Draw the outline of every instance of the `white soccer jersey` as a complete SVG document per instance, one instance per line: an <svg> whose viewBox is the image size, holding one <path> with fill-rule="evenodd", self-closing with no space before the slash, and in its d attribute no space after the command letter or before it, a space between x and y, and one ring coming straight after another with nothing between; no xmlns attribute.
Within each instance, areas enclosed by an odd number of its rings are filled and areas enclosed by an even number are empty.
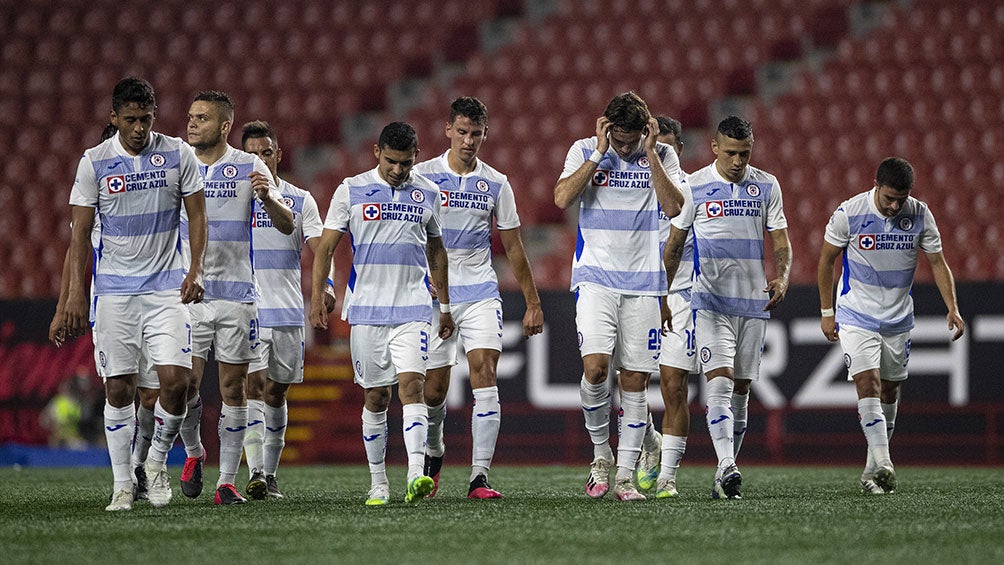
<svg viewBox="0 0 1004 565"><path fill-rule="evenodd" d="M442 237L440 218L439 192L436 185L421 175L413 174L399 187L391 187L374 168L367 172L345 179L333 195L323 228L350 233L353 251L353 259L344 302L347 306L346 318L351 325L395 325L416 321L430 323L432 318L432 301L425 279L428 266L426 251L428 237Z"/></svg>
<svg viewBox="0 0 1004 565"><path fill-rule="evenodd" d="M199 164L198 168L204 180L208 226L208 235L204 263L204 287L206 300L226 300L244 303L256 302L258 298L253 267L251 235L252 201L257 199L249 176L253 170L269 178L270 197L281 202L282 196L273 183L271 173L265 164L256 156L228 145L226 151L221 158L211 165ZM182 213L182 220L185 257L189 257L187 214Z"/></svg>
<svg viewBox="0 0 1004 565"><path fill-rule="evenodd" d="M439 187L443 243L448 251L449 263L450 299L452 303L465 303L500 297L496 275L491 262L491 239L492 219L495 218L499 230L513 229L520 226L513 190L506 176L479 160L471 173L459 176L450 169L447 157L449 150L440 156L415 166L414 171L430 180Z"/></svg>
<svg viewBox="0 0 1004 565"><path fill-rule="evenodd" d="M70 205L93 207L100 222L100 235L96 246L93 291L95 295L135 295L180 288L185 275L183 259L178 247L179 237L179 212L183 209L182 198L203 189L194 153L181 139L152 132L149 142L139 155L130 155L122 145L117 135L86 151L80 160L70 198Z"/></svg>
<svg viewBox="0 0 1004 565"><path fill-rule="evenodd" d="M723 178L712 163L687 177L692 199L686 199L683 211L671 222L680 229L690 229L694 232L695 276L691 298L693 308L728 315L769 319L769 312L762 311L770 298L764 291L766 280L764 265L764 228L770 231L787 228L780 187L775 176L749 165L743 179L735 184Z"/></svg>
<svg viewBox="0 0 1004 565"><path fill-rule="evenodd" d="M581 196L576 245L570 288L575 291L582 283L594 284L618 293L633 295L659 295L668 292L664 265L660 253L658 198L650 182L650 164L645 152L640 150L626 161L610 148L604 155ZM567 154L561 179L571 176L597 148L596 136L575 141ZM668 177L678 183L682 176L676 151L669 145L658 143L657 150Z"/></svg>
<svg viewBox="0 0 1004 565"><path fill-rule="evenodd" d="M844 248L843 267L836 305L836 322L886 334L904 333L912 329L914 323L912 298L910 293L918 260L918 249L926 253L936 253L942 250L941 237L928 205L910 196L895 217L884 217L875 205L875 188L842 203L832 215L825 231L824 240L837 247Z"/></svg>
<svg viewBox="0 0 1004 565"><path fill-rule="evenodd" d="M310 193L280 179L278 188L282 196L281 201L292 210L294 218L294 230L292 234L286 235L276 230L262 204L256 198L253 205L252 234L254 265L260 296L258 303L258 320L261 327L304 327L304 304L301 286L301 247L306 240L320 236L323 228L316 203Z"/></svg>
<svg viewBox="0 0 1004 565"><path fill-rule="evenodd" d="M693 230L688 230L678 269L669 288L669 293L682 292L689 303L691 287L693 283L694 263L694 243ZM673 219L664 214L660 205L659 214L660 257L669 238ZM684 179L679 184L685 200L692 199L692 195Z"/></svg>

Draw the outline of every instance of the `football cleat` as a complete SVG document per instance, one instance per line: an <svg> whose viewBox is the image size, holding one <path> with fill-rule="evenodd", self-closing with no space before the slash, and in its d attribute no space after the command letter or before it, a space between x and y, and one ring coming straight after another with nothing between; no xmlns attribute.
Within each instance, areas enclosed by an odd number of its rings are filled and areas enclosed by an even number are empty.
<svg viewBox="0 0 1004 565"><path fill-rule="evenodd" d="M428 496L436 485L430 477L422 475L411 479L408 484L405 502L410 503L414 503Z"/></svg>
<svg viewBox="0 0 1004 565"><path fill-rule="evenodd" d="M365 501L365 505L370 506L379 506L386 505L389 500L389 485L385 483L372 485L369 491L367 500Z"/></svg>
<svg viewBox="0 0 1004 565"><path fill-rule="evenodd" d="M742 478L737 466L732 464L721 471L721 475L715 479L712 491L712 499L741 499L741 494L740 490Z"/></svg>
<svg viewBox="0 0 1004 565"><path fill-rule="evenodd" d="M629 477L616 481L614 488L614 493L619 501L642 501L647 499L644 494L639 493Z"/></svg>
<svg viewBox="0 0 1004 565"><path fill-rule="evenodd" d="M502 498L503 496L500 492L491 487L488 483L485 475L478 475L470 484L468 496L469 499L489 499Z"/></svg>
<svg viewBox="0 0 1004 565"><path fill-rule="evenodd" d="M114 492L110 502L105 509L107 511L118 511L131 510L133 503L133 492L129 489L121 489Z"/></svg>
<svg viewBox="0 0 1004 565"><path fill-rule="evenodd" d="M252 499L259 500L264 500L267 495L267 485L265 476L259 469L253 469L251 477L247 485L246 490L247 495Z"/></svg>
<svg viewBox="0 0 1004 565"><path fill-rule="evenodd" d="M893 467L890 465L879 468L874 475L874 483L883 490L887 495L895 492L897 484L896 476Z"/></svg>
<svg viewBox="0 0 1004 565"><path fill-rule="evenodd" d="M198 457L190 457L186 458L180 479L181 487L183 494L187 497L192 498L196 498L201 495L203 488L203 464L206 457L205 453Z"/></svg>
<svg viewBox="0 0 1004 565"><path fill-rule="evenodd" d="M595 458L591 464L590 474L587 478L585 489L588 496L595 498L601 498L609 491L609 480L610 470L613 464L613 460L601 458Z"/></svg>
<svg viewBox="0 0 1004 565"><path fill-rule="evenodd" d="M241 496L233 484L222 484L216 490L214 500L214 504L219 505L226 505L243 504L247 502L245 498Z"/></svg>
<svg viewBox="0 0 1004 565"><path fill-rule="evenodd" d="M647 447L643 444L635 474L636 481L639 489L644 490L649 490L656 486L656 482L660 471L661 455L661 435L656 434L658 440L653 448Z"/></svg>
<svg viewBox="0 0 1004 565"><path fill-rule="evenodd" d="M148 480L144 466L140 465L134 468L134 475L133 479L134 487L134 500L146 500L148 492Z"/></svg>
<svg viewBox="0 0 1004 565"><path fill-rule="evenodd" d="M656 490L655 498L659 499L674 498L678 496L675 480L667 479L659 479Z"/></svg>
<svg viewBox="0 0 1004 565"><path fill-rule="evenodd" d="M280 490L277 484L276 475L269 475L265 477L266 487L266 496L270 499L274 499L276 500L284 498L284 494Z"/></svg>
<svg viewBox="0 0 1004 565"><path fill-rule="evenodd" d="M162 507L167 505L170 501L173 494L170 482L170 477L165 466L153 474L153 478L149 481L147 497L150 503L156 507ZM146 473L149 477L153 469L146 468Z"/></svg>
<svg viewBox="0 0 1004 565"><path fill-rule="evenodd" d="M868 477L862 476L860 483L861 488L864 493L868 494L881 495L886 493L875 481L873 477L869 476Z"/></svg>
<svg viewBox="0 0 1004 565"><path fill-rule="evenodd" d="M432 478L435 486L427 498L431 498L435 496L438 491L440 475L443 462L443 457L425 455L425 460L423 474Z"/></svg>

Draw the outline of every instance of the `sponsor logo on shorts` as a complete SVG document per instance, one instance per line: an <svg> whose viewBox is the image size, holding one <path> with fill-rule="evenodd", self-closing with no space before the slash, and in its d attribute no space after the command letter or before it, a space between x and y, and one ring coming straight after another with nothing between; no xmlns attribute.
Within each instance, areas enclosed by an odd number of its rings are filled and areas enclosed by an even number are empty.
<svg viewBox="0 0 1004 565"><path fill-rule="evenodd" d="M702 347L700 353L702 362L706 363L710 361L712 356L712 352L711 352L710 348L705 346L706 347Z"/></svg>
<svg viewBox="0 0 1004 565"><path fill-rule="evenodd" d="M99 360L100 364L102 367L106 367L107 363L107 358L104 352L103 351L99 351Z"/></svg>
<svg viewBox="0 0 1004 565"><path fill-rule="evenodd" d="M578 346L581 350L581 348L583 344L583 336L582 332L577 332L577 336Z"/></svg>
<svg viewBox="0 0 1004 565"><path fill-rule="evenodd" d="M356 361L355 364L355 369L356 373L360 376L362 376L363 372L362 371L362 366L360 361Z"/></svg>
<svg viewBox="0 0 1004 565"><path fill-rule="evenodd" d="M843 357L843 359L845 367L850 368L851 366L851 357L849 354L845 353Z"/></svg>

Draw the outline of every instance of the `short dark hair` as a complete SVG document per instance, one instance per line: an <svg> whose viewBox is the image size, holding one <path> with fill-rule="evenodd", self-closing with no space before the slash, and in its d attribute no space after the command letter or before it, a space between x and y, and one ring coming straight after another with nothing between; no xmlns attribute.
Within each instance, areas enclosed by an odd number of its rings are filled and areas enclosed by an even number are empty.
<svg viewBox="0 0 1004 565"><path fill-rule="evenodd" d="M651 116L648 108L644 100L631 90L614 97L608 104L603 115L610 121L612 126L627 131L642 131L646 126Z"/></svg>
<svg viewBox="0 0 1004 565"><path fill-rule="evenodd" d="M676 140L680 142L682 135L682 125L680 121L665 115L661 115L656 117L659 127L659 136L673 134Z"/></svg>
<svg viewBox="0 0 1004 565"><path fill-rule="evenodd" d="M119 132L117 128L114 124L108 123L102 131L100 139L102 142L114 136Z"/></svg>
<svg viewBox="0 0 1004 565"><path fill-rule="evenodd" d="M753 133L752 125L747 121L736 116L729 116L720 122L717 129L717 133L736 140L744 140L752 137Z"/></svg>
<svg viewBox="0 0 1004 565"><path fill-rule="evenodd" d="M470 96L464 96L456 99L452 102L450 109L450 123L453 123L458 116L466 117L476 124L481 125L487 125L488 117L487 107L477 98Z"/></svg>
<svg viewBox="0 0 1004 565"><path fill-rule="evenodd" d="M266 137L270 139L275 147L278 148L278 142L277 137L274 131L266 121L262 120L255 120L245 123L242 127L242 135L241 142L243 147L248 139L255 138L262 138Z"/></svg>
<svg viewBox="0 0 1004 565"><path fill-rule="evenodd" d="M193 101L203 101L215 103L222 108L225 121L232 121L234 117L235 105L230 95L222 91L214 90L206 90L198 93Z"/></svg>
<svg viewBox="0 0 1004 565"><path fill-rule="evenodd" d="M878 186L887 186L901 192L909 191L912 189L914 178L914 171L912 166L907 160L897 157L888 157L882 161L878 167L875 179Z"/></svg>
<svg viewBox="0 0 1004 565"><path fill-rule="evenodd" d="M128 77L119 81L114 88L112 98L112 107L115 112L119 112L123 107L130 103L135 103L142 108L156 108L156 103L154 89L150 83L144 79L133 77Z"/></svg>
<svg viewBox="0 0 1004 565"><path fill-rule="evenodd" d="M378 145L380 149L386 148L398 151L409 151L418 148L418 137L416 132L412 126L403 122L392 122L383 128L379 136Z"/></svg>

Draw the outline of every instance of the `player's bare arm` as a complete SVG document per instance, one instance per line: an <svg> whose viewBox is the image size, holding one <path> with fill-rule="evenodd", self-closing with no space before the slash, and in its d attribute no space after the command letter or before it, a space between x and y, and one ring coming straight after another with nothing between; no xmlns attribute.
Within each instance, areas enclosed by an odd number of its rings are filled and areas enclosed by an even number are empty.
<svg viewBox="0 0 1004 565"><path fill-rule="evenodd" d="M208 237L208 224L204 192L200 190L183 198L183 202L189 221L189 239L191 254L191 261L188 272L180 288L182 303L200 303L204 296L204 286L203 282L205 249Z"/></svg>
<svg viewBox="0 0 1004 565"><path fill-rule="evenodd" d="M448 256L441 237L429 236L426 250L430 276L435 284L437 294L441 305L450 305L448 282ZM455 332L455 324L450 312L440 311L440 327L439 336L443 339L447 339Z"/></svg>
<svg viewBox="0 0 1004 565"><path fill-rule="evenodd" d="M256 197L262 202L263 207L271 220L275 228L282 233L288 235L292 233L294 229L293 216L291 210L281 203L270 196L269 187L272 186L272 182L268 175L265 175L256 171L252 171L249 176L252 182L252 187L256 193Z"/></svg>
<svg viewBox="0 0 1004 565"><path fill-rule="evenodd" d="M523 334L524 338L539 334L543 329L543 315L540 299L521 237L520 227L507 230L500 230L499 234L509 263L515 277L523 293L526 304L526 309L523 320Z"/></svg>
<svg viewBox="0 0 1004 565"><path fill-rule="evenodd" d="M770 232L774 256L776 278L768 282L764 291L768 293L770 298L763 311L774 310L785 298L789 285L790 270L793 256L787 229L778 229Z"/></svg>
<svg viewBox="0 0 1004 565"><path fill-rule="evenodd" d="M965 323L960 314L957 302L956 288L953 275L944 257L943 252L925 253L930 263L936 284L948 311L947 316L948 328L954 331L952 341L958 340L965 332Z"/></svg>
<svg viewBox="0 0 1004 565"><path fill-rule="evenodd" d="M656 150L659 131L658 121L651 117L646 127L646 136L644 140L644 149L650 164L651 177L651 183L664 213L669 217L675 217L680 213L684 200L684 196L674 180L669 178L662 163L661 158Z"/></svg>
<svg viewBox="0 0 1004 565"><path fill-rule="evenodd" d="M834 262L843 251L843 248L837 247L823 240L817 271L817 279L821 311L834 309ZM839 341L839 334L834 314L829 316L821 316L821 330L825 337L831 342Z"/></svg>
<svg viewBox="0 0 1004 565"><path fill-rule="evenodd" d="M48 339L59 348L65 341L66 337L66 332L63 326L63 314L67 298L69 285L70 253L68 249L64 257L64 261L61 276L60 292L55 313L50 323Z"/></svg>
<svg viewBox="0 0 1004 565"><path fill-rule="evenodd" d="M562 209L566 209L578 200L595 173L598 163L586 159L584 163L570 176L559 180L555 187L555 204ZM602 116L596 122L597 151L602 154L606 153L609 148L609 132L612 124L606 117Z"/></svg>
<svg viewBox="0 0 1004 565"><path fill-rule="evenodd" d="M326 311L330 314L336 308L336 297L333 286L334 274L333 265L329 272L328 277L325 283L324 294L324 304ZM306 243L311 250L316 256L319 239L318 237L307 238Z"/></svg>
<svg viewBox="0 0 1004 565"><path fill-rule="evenodd" d="M663 251L663 260L667 274L668 289L672 287L672 283L679 268L689 230L681 230L675 226L671 226L669 237ZM672 313L668 307L667 301L667 297L663 297L661 305L662 331L663 335L673 331L672 324Z"/></svg>
<svg viewBox="0 0 1004 565"><path fill-rule="evenodd" d="M88 259L91 255L90 242L90 235L93 225L95 212L93 207L79 206L73 205L72 210L71 239L69 249L70 259L69 280L66 303L64 307L61 326L65 328L66 334L70 337L82 335L89 325L88 291L86 282Z"/></svg>
<svg viewBox="0 0 1004 565"><path fill-rule="evenodd" d="M327 323L328 311L325 306L324 291L326 280L332 268L332 260L333 254L343 235L343 232L325 228L320 238L316 238L317 242L314 252L312 275L312 285L309 317L310 325L316 329L327 329Z"/></svg>

